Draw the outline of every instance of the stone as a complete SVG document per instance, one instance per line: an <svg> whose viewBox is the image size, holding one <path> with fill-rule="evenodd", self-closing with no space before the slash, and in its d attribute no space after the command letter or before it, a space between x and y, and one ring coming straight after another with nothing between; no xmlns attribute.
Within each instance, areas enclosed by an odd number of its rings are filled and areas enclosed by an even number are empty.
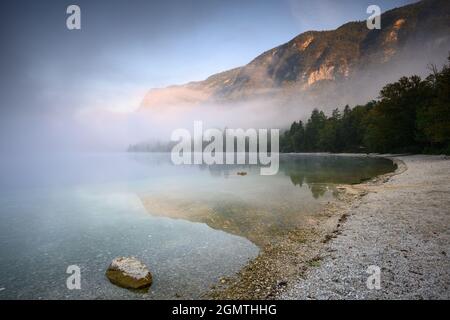
<svg viewBox="0 0 450 320"><path fill-rule="evenodd" d="M140 261L134 257L118 257L113 260L107 270L106 275L110 282L116 285L124 288L133 289L141 289L150 287L152 283L152 276L148 268Z"/></svg>

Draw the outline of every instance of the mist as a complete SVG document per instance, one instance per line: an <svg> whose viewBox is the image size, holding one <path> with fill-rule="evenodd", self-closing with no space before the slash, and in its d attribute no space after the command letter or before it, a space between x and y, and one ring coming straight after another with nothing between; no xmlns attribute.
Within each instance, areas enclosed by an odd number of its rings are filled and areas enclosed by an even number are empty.
<svg viewBox="0 0 450 320"><path fill-rule="evenodd" d="M427 47L422 44L410 44L396 57L389 63L382 65L369 65L361 72L342 82L332 81L321 83L319 87L312 87L300 92L288 92L282 89L255 90L254 98L229 102L214 102L208 101L208 94L193 90L189 92L187 88L173 87L166 88L156 95L151 95L158 101L153 101L150 107L142 107L131 117L142 129L149 125L152 129L152 136L140 136L141 140L134 143L143 142L169 141L171 131L180 128L192 129L194 120L202 120L205 128L275 128L283 130L289 128L293 121L306 120L315 107L330 115L333 109L338 108L342 110L347 104L351 107L364 104L378 98L380 90L387 84L394 82L405 76L420 75L423 79L431 73L433 65L439 68L446 63L448 55L449 41L447 36L439 46L439 50L434 46ZM202 97L206 102L185 102L191 99L195 100ZM178 95L179 103L175 100ZM138 138L139 132L135 132Z"/></svg>
<svg viewBox="0 0 450 320"><path fill-rule="evenodd" d="M4 114L1 119L1 152L21 151L40 152L74 152L78 151L99 152L118 152L125 151L128 145L143 142L168 142L172 131L179 128L193 129L193 121L202 120L205 128L288 128L293 121L307 119L314 107L329 113L335 108L342 108L347 104L352 107L376 99L380 90L386 83L398 80L399 76L408 76L417 74L423 77L430 73L430 65L434 64L440 67L446 60L445 50L432 53L421 50L407 50L416 54L400 58L392 65L368 69L362 76L348 80L345 85L332 83L321 88L320 92L310 90L300 94L284 96L281 90L273 90L253 99L228 103L217 103L209 102L194 104L172 101L170 105L152 109L138 108L145 95L144 88L124 90L119 95L110 90L105 92L92 90L89 95L98 99L94 104L92 99L78 99L77 104L87 103L81 107L69 107L47 106L40 108L46 112L13 113ZM70 94L65 97L73 102ZM64 99L56 99L60 104ZM49 101L36 101L41 104ZM98 97L104 96L104 101ZM171 95L170 88L167 94Z"/></svg>
<svg viewBox="0 0 450 320"><path fill-rule="evenodd" d="M217 72L244 65L263 51L287 41L296 35L310 29L320 30L334 28L351 19L366 17L365 3L346 2L336 11L336 5L327 0L318 1L313 7L299 1L249 2L237 8L221 2L200 1L194 6L178 1L168 4L139 1L135 6L129 6L126 1L112 1L107 9L99 2L79 1L82 11L82 30L68 31L65 24L67 2L29 2L20 0L6 5L0 13L2 50L0 62L0 151L4 154L12 152L120 152L126 150L128 145L146 141L168 141L173 130L179 128L191 129L195 120L202 120L205 127L229 128L287 128L293 121L307 118L313 108L329 111L337 107L350 106L376 98L381 87L388 82L397 80L401 75L427 74L427 63L443 64L447 52L432 53L419 46L411 50L411 55L384 69L367 69L363 78L348 79L350 85L330 84L328 88L319 91L309 90L303 93L285 95L283 90L273 89L246 100L225 103L207 99L198 105L174 100L170 106L144 110L140 107L148 89L203 79ZM383 11L412 1L400 1L382 2ZM312 21L304 8L320 14L320 19Z"/></svg>

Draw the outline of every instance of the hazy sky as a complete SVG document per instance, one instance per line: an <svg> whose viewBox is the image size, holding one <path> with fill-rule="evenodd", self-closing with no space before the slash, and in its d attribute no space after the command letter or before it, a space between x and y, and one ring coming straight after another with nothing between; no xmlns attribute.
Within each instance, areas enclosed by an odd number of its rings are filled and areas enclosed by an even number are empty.
<svg viewBox="0 0 450 320"><path fill-rule="evenodd" d="M79 114L94 109L128 111L136 109L146 89L202 79L214 73L245 64L266 50L283 43L305 31L331 29L351 20L364 20L367 16L366 9L369 4L378 4L383 11L412 2L408 0L343 0L339 1L327 0L304 1L300 0L183 0L175 1L111 0L33 1L1 1L0 14L0 119L3 131L9 127L30 129L33 123L55 122L59 114ZM66 7L74 3L81 7L81 30L71 31L66 29Z"/></svg>

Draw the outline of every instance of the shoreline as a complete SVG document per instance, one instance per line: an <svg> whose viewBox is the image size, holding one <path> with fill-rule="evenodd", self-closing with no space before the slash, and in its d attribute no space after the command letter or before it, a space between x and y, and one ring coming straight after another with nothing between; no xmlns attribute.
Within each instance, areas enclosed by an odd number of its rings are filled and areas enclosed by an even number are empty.
<svg viewBox="0 0 450 320"><path fill-rule="evenodd" d="M332 271L323 270L324 274L315 278L310 274L319 271L326 262L333 266L333 258L330 253L336 250L345 256L345 246L337 249L331 248L334 242L341 238L348 227L348 220L359 214L358 209L366 200L368 195L378 192L395 177L409 172L408 163L410 158L418 157L426 160L438 158L448 159L444 156L419 156L364 154L343 154L342 156L380 157L393 161L398 167L392 172L375 177L367 181L353 185L337 185L338 194L337 198L330 202L318 215L317 222L313 226L303 229L297 229L288 233L280 243L261 248L261 253L240 270L233 278L221 279L220 283L204 295L204 299L314 299L309 292L319 281L326 289L330 280L325 280L327 273L332 273ZM324 299L335 298L332 294L328 295L317 293L318 298ZM340 279L334 279L338 283L342 283ZM355 298L360 297L356 291ZM418 175L415 171L411 175ZM367 231L358 230L363 233ZM359 252L364 256L364 252Z"/></svg>

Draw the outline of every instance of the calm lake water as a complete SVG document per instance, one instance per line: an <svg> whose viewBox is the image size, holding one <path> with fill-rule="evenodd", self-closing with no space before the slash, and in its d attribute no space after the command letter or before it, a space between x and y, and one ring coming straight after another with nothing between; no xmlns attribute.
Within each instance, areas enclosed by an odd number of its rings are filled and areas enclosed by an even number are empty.
<svg viewBox="0 0 450 320"><path fill-rule="evenodd" d="M88 154L21 157L3 157L0 163L0 299L163 299L199 297L222 277L232 275L258 254L260 246L275 241L290 229L307 225L335 193L334 184L358 182L395 169L389 160L361 157L318 155L281 155L279 173L274 176L260 176L258 166L173 166L169 154ZM138 292L119 288L111 284L103 274L111 261L116 256L136 256L148 266L155 281L148 292ZM81 269L81 290L68 290L66 286L66 270L69 265L78 265ZM240 171L248 172L246 176L236 175Z"/></svg>

